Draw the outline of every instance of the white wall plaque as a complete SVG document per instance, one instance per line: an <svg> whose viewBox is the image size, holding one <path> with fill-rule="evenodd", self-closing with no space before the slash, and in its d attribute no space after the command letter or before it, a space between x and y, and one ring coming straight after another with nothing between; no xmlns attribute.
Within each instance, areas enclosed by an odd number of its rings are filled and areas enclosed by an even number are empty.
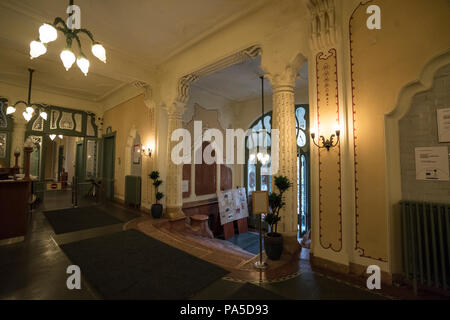
<svg viewBox="0 0 450 320"><path fill-rule="evenodd" d="M443 109L437 109L437 118L438 132L438 136L439 142L450 142L450 108L447 108Z"/></svg>
<svg viewBox="0 0 450 320"><path fill-rule="evenodd" d="M437 109L437 118L438 132L439 142L450 142L450 108L446 108L444 109Z"/></svg>
<svg viewBox="0 0 450 320"><path fill-rule="evenodd" d="M182 180L182 193L188 192L189 190L189 180Z"/></svg>
<svg viewBox="0 0 450 320"><path fill-rule="evenodd" d="M421 147L415 148L416 180L422 180L449 181L449 163L448 159L449 155L447 146L442 147Z"/></svg>

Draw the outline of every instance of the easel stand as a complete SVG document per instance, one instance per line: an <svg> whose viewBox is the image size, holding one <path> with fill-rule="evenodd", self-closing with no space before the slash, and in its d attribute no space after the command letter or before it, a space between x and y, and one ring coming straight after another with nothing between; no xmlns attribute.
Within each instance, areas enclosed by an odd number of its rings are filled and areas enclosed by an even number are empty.
<svg viewBox="0 0 450 320"><path fill-rule="evenodd" d="M262 249L262 216L263 215L259 214L259 234L260 250L260 254L259 252L260 257L259 261L256 261L254 265L256 269L261 270L267 269L268 265L263 259L262 254L263 256Z"/></svg>

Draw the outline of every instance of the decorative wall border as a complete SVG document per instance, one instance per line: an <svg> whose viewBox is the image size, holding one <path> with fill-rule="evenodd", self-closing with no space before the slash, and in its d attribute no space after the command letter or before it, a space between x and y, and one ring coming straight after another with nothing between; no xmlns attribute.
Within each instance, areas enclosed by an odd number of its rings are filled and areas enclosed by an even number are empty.
<svg viewBox="0 0 450 320"><path fill-rule="evenodd" d="M373 257L366 254L364 248L360 247L359 242L359 218L358 197L358 193L357 164L358 166L357 157L357 136L355 127L356 121L356 112L355 93L354 64L353 54L352 23L355 13L362 7L373 1L374 0L366 0L359 3L352 13L349 20L349 37L350 59L350 71L352 91L352 112L353 134L354 163L354 184L355 206L355 251L358 251L361 257L367 258L384 262L389 261L385 258L379 257Z"/></svg>
<svg viewBox="0 0 450 320"><path fill-rule="evenodd" d="M339 168L339 184L338 188L339 192L339 235L340 233L339 241L340 245L339 249L333 248L333 244L331 243L327 246L323 245L322 240L322 211L321 172L320 150L318 151L319 171L319 241L322 248L326 249L330 249L336 252L341 252L343 246L342 243L342 190L341 167L341 148L339 143L337 147L339 159L337 164ZM327 61L330 57L334 57L335 74L336 104L336 111L337 121L339 124L340 118L339 107L340 109L339 100L338 70L337 61L337 51L335 48L331 48L326 54L323 52L319 52L316 56L316 73L317 115L317 127L319 131L320 125L320 108L319 101L320 103L319 94L319 76L318 61L320 60Z"/></svg>

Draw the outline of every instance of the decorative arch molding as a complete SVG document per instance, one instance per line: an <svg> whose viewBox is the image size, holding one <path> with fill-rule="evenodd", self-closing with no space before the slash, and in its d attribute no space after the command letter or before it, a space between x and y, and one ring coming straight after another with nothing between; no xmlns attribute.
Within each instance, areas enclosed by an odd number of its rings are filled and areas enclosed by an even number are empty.
<svg viewBox="0 0 450 320"><path fill-rule="evenodd" d="M431 59L423 68L418 80L407 84L400 92L396 106L391 112L385 115L386 172L386 183L387 197L386 210L388 214L388 227L390 238L390 249L391 263L393 263L392 258L401 256L400 237L396 238L396 234L400 227L399 211L398 204L402 199L400 151L399 121L407 114L411 107L413 98L418 94L431 89L433 85L435 75L438 70L450 64L450 50L448 50Z"/></svg>
<svg viewBox="0 0 450 320"><path fill-rule="evenodd" d="M199 69L191 73L180 78L178 82L177 95L176 100L182 103L186 103L189 98L189 88L190 84L196 81L200 78L211 74L215 72L226 68L233 65L244 61L250 58L254 58L261 53L261 47L258 45L254 45L242 50L237 52L231 55L224 58L220 59L213 63Z"/></svg>

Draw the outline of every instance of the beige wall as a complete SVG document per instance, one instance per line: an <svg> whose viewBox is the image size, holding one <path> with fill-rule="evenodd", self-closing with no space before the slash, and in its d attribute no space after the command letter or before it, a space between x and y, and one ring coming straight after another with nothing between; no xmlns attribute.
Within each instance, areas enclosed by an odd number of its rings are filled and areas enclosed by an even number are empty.
<svg viewBox="0 0 450 320"><path fill-rule="evenodd" d="M106 128L111 127L113 132L116 132L115 167L115 197L122 200L124 199L126 167L126 162L127 146L129 142L129 137L133 130L139 133L142 145L150 145L153 150L155 149L154 144L154 124L153 111L148 108L144 102L144 95L139 95L105 112L103 116L103 127L105 132ZM148 208L151 204L154 198L154 190L147 175L153 170L160 170L153 164L153 158L142 157L142 187L141 198L142 206Z"/></svg>
<svg viewBox="0 0 450 320"><path fill-rule="evenodd" d="M337 225L319 225L318 158L315 152L313 159L312 180L313 188L313 251L315 255L344 264L355 263L365 265L376 264L388 272L401 272L401 251L393 249L399 247L400 224L394 222L391 199L393 190L387 182L392 171L390 160L386 155L386 142L393 141L399 137L385 135L385 117L396 108L401 90L410 83L418 80L426 64L450 48L450 22L447 16L450 9L450 3L444 0L428 1L415 0L409 1L393 1L373 0L360 5L359 1L338 2L337 16L341 32L337 35L341 40L334 45L338 56L339 107L342 116L341 121L342 138L341 145L341 166L342 188L327 193L328 197L338 196L342 200L343 238L343 250L337 253L319 246L319 227L322 234L335 234ZM366 12L367 6L375 4L381 7L382 26L381 30L369 30L366 26L366 21L369 16ZM316 89L316 71L310 67L311 105L317 112ZM328 112L320 112L320 117L335 116L335 109Z"/></svg>

